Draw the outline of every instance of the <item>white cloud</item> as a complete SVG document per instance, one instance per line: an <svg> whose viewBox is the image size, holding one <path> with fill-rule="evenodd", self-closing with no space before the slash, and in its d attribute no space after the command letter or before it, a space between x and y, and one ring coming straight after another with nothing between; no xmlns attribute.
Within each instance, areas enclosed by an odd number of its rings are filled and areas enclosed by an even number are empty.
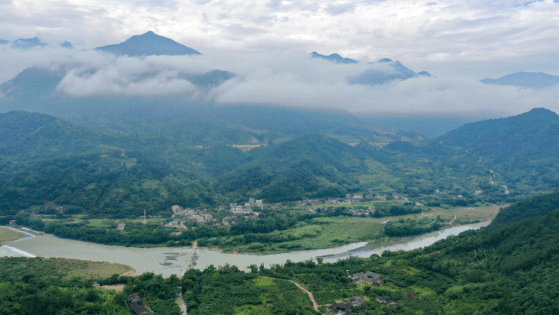
<svg viewBox="0 0 559 315"><path fill-rule="evenodd" d="M70 71L63 79L57 87L58 91L63 91L71 95L77 96L122 94L131 95L188 95L193 96L197 89L188 81L180 77L180 71L172 69L165 69L151 66L144 61L133 58L121 58L115 64L111 64L97 69L88 67L81 67Z"/></svg>
<svg viewBox="0 0 559 315"><path fill-rule="evenodd" d="M16 0L0 3L0 38L32 37L39 33L51 33L71 41L82 40L93 47L122 41L134 34L151 30L203 51L218 49L229 49L245 51L260 51L267 48L317 50L327 53L336 52L360 59L369 58L373 60L386 56L398 59L438 60L442 57L452 61L497 59L506 56L520 56L551 52L559 43L559 5L551 0L536 2L528 6L515 7L510 1L496 1L476 0L466 2L455 0L432 2L413 0L343 2L310 0L298 1L276 0L264 1L216 0L211 1L189 0L168 0L110 1L72 0L49 2Z"/></svg>
<svg viewBox="0 0 559 315"><path fill-rule="evenodd" d="M302 1L178 0L127 0L115 1L67 0L55 2L13 0L0 2L0 38L10 40L37 36L52 43L68 40L79 45L77 49L69 51L54 46L23 52L0 46L0 81L8 80L20 71L34 64L47 65L68 63L84 65L97 71L89 76L81 68L70 73L58 89L79 95L94 93L182 93L197 95L195 88L179 76L178 72L201 73L215 69L230 71L240 75L209 94L220 102L259 102L311 106L343 107L353 110L426 110L487 109L521 111L536 106L554 106L558 90L535 91L506 87L481 85L478 80L485 77L498 77L515 71L541 71L559 75L559 57L555 56L559 41L559 4L547 0L519 7L509 1L474 0L470 1L447 0L434 2L410 0L348 2L307 0ZM398 60L415 71L427 70L437 77L429 79L415 79L380 87L371 87L347 84L345 78L362 72L368 65L338 65L308 58L311 51L327 54L336 52L354 59L374 61L386 57ZM202 52L204 56L190 57L152 57L141 60L130 58L117 59L82 49L121 42L132 35L143 33L152 30ZM151 71L158 74L147 77L141 76Z"/></svg>
<svg viewBox="0 0 559 315"><path fill-rule="evenodd" d="M354 112L375 111L421 112L426 111L448 112L490 110L517 113L523 112L535 107L547 107L559 113L559 107L554 100L559 96L559 87L551 90L537 91L505 86L485 85L473 80L446 76L434 78L416 78L380 86L349 85L344 79L350 71L338 71L332 67L303 67L300 72L293 67L280 71L268 68L263 68L238 80L228 82L218 89L219 94L217 101L225 103L273 103L291 106L324 107L341 107Z"/></svg>

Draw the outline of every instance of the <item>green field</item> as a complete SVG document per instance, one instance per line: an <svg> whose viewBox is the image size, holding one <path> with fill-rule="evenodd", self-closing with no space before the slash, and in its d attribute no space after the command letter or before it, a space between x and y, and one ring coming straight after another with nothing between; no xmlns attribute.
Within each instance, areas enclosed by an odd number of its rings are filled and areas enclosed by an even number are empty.
<svg viewBox="0 0 559 315"><path fill-rule="evenodd" d="M1 243L21 238L26 236L26 234L12 230L8 228L4 227L0 227L0 243Z"/></svg>
<svg viewBox="0 0 559 315"><path fill-rule="evenodd" d="M255 252L265 254L280 253L298 250L305 250L327 248L358 242L369 242L375 246L386 246L404 241L408 238L396 237L388 237L383 234L384 223L404 219L420 220L425 217L433 219L439 217L444 221L446 226L450 226L452 221L453 226L490 220L496 216L500 208L498 205L480 207L461 207L448 209L436 208L422 214L416 214L393 217L374 218L370 217L349 217L345 216L316 218L308 224L301 222L293 229L272 232L271 234L282 238L294 240L271 244L263 244L233 245L235 237L231 237L231 246L224 242L222 247L223 251L246 252Z"/></svg>
<svg viewBox="0 0 559 315"><path fill-rule="evenodd" d="M107 278L115 274L122 274L133 269L128 266L103 262L96 262L83 260L54 258L33 258L27 259L8 257L4 257L0 259L0 265L2 265L2 273L13 274L18 274L24 272L29 273L33 273L37 278L54 276L69 280L75 277L79 277L85 280L90 279L102 279Z"/></svg>

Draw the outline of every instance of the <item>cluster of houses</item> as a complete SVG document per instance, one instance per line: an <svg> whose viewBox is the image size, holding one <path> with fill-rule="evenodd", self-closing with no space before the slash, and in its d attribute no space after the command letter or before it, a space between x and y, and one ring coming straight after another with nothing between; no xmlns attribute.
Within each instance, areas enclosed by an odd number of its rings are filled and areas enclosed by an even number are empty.
<svg viewBox="0 0 559 315"><path fill-rule="evenodd" d="M193 209L189 208L184 209L177 205L172 207L174 219L164 225L168 227L182 228L186 229L186 225L189 223L201 223L205 225L217 225L230 226L239 223L244 217L228 216L219 221L211 215L205 213L209 210L205 208L197 208ZM235 204L231 204L231 212L238 214L253 214L250 216L245 216L244 219L249 220L253 220L258 218L258 213L253 212L253 207L263 207L262 200L256 200L252 198L243 206L238 206ZM225 206L220 206L221 208Z"/></svg>
<svg viewBox="0 0 559 315"><path fill-rule="evenodd" d="M230 210L232 213L239 214L244 214L251 213L253 212L253 208L257 207L261 209L265 208L264 207L263 200L258 200L254 198L249 198L249 201L243 205L239 205L236 203L231 203L230 206Z"/></svg>
<svg viewBox="0 0 559 315"><path fill-rule="evenodd" d="M373 285L378 287L384 284L382 275L372 272L368 272L351 274L350 276L348 273L348 277L354 282L360 282L366 284Z"/></svg>
<svg viewBox="0 0 559 315"><path fill-rule="evenodd" d="M327 310L326 314L331 315L348 315L352 313L352 308L360 306L365 303L365 298L360 296L355 296L350 299L348 303L333 303L329 309ZM348 277L354 282L358 282L379 287L384 284L382 275L372 272L368 272L349 274L348 270ZM386 304L388 308L393 308L398 305L396 301L392 300L388 300L386 296L380 296L375 299L378 303L382 304ZM366 314L362 311L359 311L359 314Z"/></svg>
<svg viewBox="0 0 559 315"><path fill-rule="evenodd" d="M220 221L207 214L208 208L183 208L175 204L172 208L174 219L165 225L169 227L185 228L185 224L195 222L207 225L221 225L228 226L240 222L241 218L234 216L224 218ZM266 204L261 199L249 198L248 202L243 204L231 203L228 205L220 205L217 209L221 211L228 210L234 214L255 214L252 216L244 218L248 220L257 218L258 213L254 212L255 208L263 209L268 208L275 210L279 210L285 207L282 203ZM342 204L352 204L367 199L386 200L388 195L378 195L374 196L371 194L363 195L363 193L356 193L352 194L347 194L345 198L309 199L294 202L296 207L315 206L322 204L331 204L335 205ZM375 207L371 206L366 209L353 209L347 210L352 214L356 216L367 215L375 212ZM391 196L396 200L405 200L406 198L396 193ZM310 208L308 210L315 211L319 208Z"/></svg>
<svg viewBox="0 0 559 315"><path fill-rule="evenodd" d="M327 310L326 314L331 315L349 315L352 313L352 309L359 306L363 305L365 301L365 298L360 296L353 296L348 303L333 303L331 307ZM366 314L362 311L360 311L359 314Z"/></svg>
<svg viewBox="0 0 559 315"><path fill-rule="evenodd" d="M185 228L185 225L189 223L201 223L207 225L215 225L221 222L217 220L211 215L205 214L201 215L197 214L189 214L180 218L174 219L164 225L168 227L181 228Z"/></svg>

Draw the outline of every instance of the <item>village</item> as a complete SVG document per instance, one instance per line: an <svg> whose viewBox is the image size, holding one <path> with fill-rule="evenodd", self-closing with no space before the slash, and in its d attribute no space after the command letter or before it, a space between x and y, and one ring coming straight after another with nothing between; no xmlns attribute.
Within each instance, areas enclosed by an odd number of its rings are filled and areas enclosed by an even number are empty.
<svg viewBox="0 0 559 315"><path fill-rule="evenodd" d="M353 296L347 303L337 302L333 303L326 311L326 315L349 315L352 313L352 309L363 305L368 297L362 296ZM366 285L371 285L377 287L384 285L383 276L379 274L370 271L361 273L349 274L349 271L346 271L349 278L355 283ZM394 308L399 304L393 300L388 300L386 296L377 296L374 300L380 304L385 304L389 308ZM366 314L362 311L359 311L359 314ZM410 300L416 297L409 296Z"/></svg>
<svg viewBox="0 0 559 315"><path fill-rule="evenodd" d="M171 207L173 219L165 224L166 227L181 228L186 229L189 224L196 223L200 223L209 226L230 226L238 223L244 220L257 220L260 214L259 210L269 209L274 210L280 210L286 208L302 208L314 213L318 211L326 211L337 208L335 206L351 205L373 200L382 201L390 200L399 201L409 201L406 197L398 194L386 195L378 195L374 196L370 194L355 193L353 194L346 194L346 198L309 199L292 202L288 204L278 203L272 203L268 204L259 199L251 198L245 204L231 203L228 205L220 205L214 210L202 207L194 208L184 208L179 205L175 205ZM375 212L375 206L349 208L348 212L355 216L367 215ZM234 215L223 216L220 220L213 216L210 212L229 213ZM119 225L118 229L123 230L125 225Z"/></svg>

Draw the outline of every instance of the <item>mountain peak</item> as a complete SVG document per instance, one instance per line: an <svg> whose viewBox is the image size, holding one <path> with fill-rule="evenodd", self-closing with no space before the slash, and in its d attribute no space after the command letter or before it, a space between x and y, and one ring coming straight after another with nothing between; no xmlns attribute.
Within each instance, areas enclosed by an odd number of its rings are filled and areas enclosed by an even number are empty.
<svg viewBox="0 0 559 315"><path fill-rule="evenodd" d="M38 37L33 37L35 38L19 39L15 40L12 44L13 48L26 49L30 49L38 46L43 47L47 45L41 41Z"/></svg>
<svg viewBox="0 0 559 315"><path fill-rule="evenodd" d="M381 63L385 63L394 62L390 59L388 58L385 58L381 59L377 62Z"/></svg>
<svg viewBox="0 0 559 315"><path fill-rule="evenodd" d="M522 116L532 118L546 118L555 119L553 120L559 119L559 115L556 113L548 109L544 108L535 108L531 110L523 114L522 114L518 116Z"/></svg>
<svg viewBox="0 0 559 315"><path fill-rule="evenodd" d="M559 140L556 136L559 129L559 115L545 108L536 108L522 114L505 118L486 120L467 124L440 137L439 140L443 141L448 144L459 146L481 156L491 156L500 158L538 156L549 156L559 149Z"/></svg>
<svg viewBox="0 0 559 315"><path fill-rule="evenodd" d="M337 63L344 64L351 64L358 63L358 61L350 58L344 58L340 55L336 53L334 53L328 56L320 54L316 52L312 52L311 56L313 57L311 58L317 58L326 60Z"/></svg>
<svg viewBox="0 0 559 315"><path fill-rule="evenodd" d="M124 42L117 44L99 47L94 50L110 53L119 56L127 55L132 57L133 56L172 55L170 56L182 55L201 55L201 53L187 46L180 44L169 38L155 34L152 30L140 35L135 35L131 37Z"/></svg>

